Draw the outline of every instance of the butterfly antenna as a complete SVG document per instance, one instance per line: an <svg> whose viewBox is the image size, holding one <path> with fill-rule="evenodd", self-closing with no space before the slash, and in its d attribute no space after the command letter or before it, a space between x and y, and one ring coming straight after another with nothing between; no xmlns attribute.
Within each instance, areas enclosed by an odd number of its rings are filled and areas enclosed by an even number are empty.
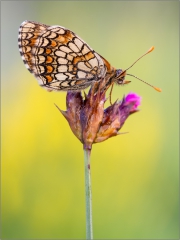
<svg viewBox="0 0 180 240"><path fill-rule="evenodd" d="M125 74L133 77L141 81L155 89L156 91L160 92L163 91L159 88L152 85L137 77L131 74L127 74L129 73ZM129 67L123 72L125 72L131 68L133 66L135 66L133 65L146 55L154 50L154 46L152 46L147 52L140 57Z"/></svg>
<svg viewBox="0 0 180 240"><path fill-rule="evenodd" d="M124 71L130 70L129 69L133 66L135 66L133 65L146 55L154 50L154 46L152 46L147 52L140 57L129 67Z"/></svg>
<svg viewBox="0 0 180 240"><path fill-rule="evenodd" d="M137 79L150 86L156 90L156 91L160 92L163 91L159 88L152 85L137 77L131 74L127 74L125 75L131 76Z"/></svg>

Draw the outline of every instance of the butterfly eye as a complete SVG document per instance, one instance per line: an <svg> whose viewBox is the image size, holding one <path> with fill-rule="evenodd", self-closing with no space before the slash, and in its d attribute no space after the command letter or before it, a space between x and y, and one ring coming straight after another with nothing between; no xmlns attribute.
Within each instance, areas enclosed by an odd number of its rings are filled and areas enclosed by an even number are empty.
<svg viewBox="0 0 180 240"><path fill-rule="evenodd" d="M122 69L118 69L117 71L116 69L116 78L118 78L121 74L123 71Z"/></svg>

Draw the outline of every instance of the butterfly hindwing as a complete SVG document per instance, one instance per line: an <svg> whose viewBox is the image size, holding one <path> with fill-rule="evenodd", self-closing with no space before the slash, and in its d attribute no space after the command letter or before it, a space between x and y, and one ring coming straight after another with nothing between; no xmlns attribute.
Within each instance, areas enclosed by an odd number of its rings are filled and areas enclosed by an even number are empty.
<svg viewBox="0 0 180 240"><path fill-rule="evenodd" d="M85 88L92 84L93 81L98 81L104 77L106 73L106 67L102 58L94 50L72 31L60 26L50 26L28 21L26 21L21 24L19 31L19 51L26 66L29 70L37 79L40 85L50 90L80 90Z"/></svg>

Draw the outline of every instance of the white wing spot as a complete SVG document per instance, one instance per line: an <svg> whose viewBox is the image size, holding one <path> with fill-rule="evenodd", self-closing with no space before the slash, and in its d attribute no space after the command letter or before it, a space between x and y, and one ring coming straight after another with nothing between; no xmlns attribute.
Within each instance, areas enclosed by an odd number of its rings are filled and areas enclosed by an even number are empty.
<svg viewBox="0 0 180 240"><path fill-rule="evenodd" d="M80 69L88 72L91 70L83 63L85 62L78 62L77 66L79 70Z"/></svg>
<svg viewBox="0 0 180 240"><path fill-rule="evenodd" d="M71 61L73 60L73 56L68 54L67 57L68 60Z"/></svg>
<svg viewBox="0 0 180 240"><path fill-rule="evenodd" d="M39 56L35 56L35 62L39 64L41 64L45 62L45 57L41 55ZM33 60L32 62L34 62Z"/></svg>
<svg viewBox="0 0 180 240"><path fill-rule="evenodd" d="M69 86L68 81L65 81L61 83L61 86L66 87L68 87Z"/></svg>
<svg viewBox="0 0 180 240"><path fill-rule="evenodd" d="M67 65L60 65L62 66L58 66L58 72L67 72Z"/></svg>
<svg viewBox="0 0 180 240"><path fill-rule="evenodd" d="M58 63L61 64L67 64L68 62L68 60L64 58L58 58Z"/></svg>
<svg viewBox="0 0 180 240"><path fill-rule="evenodd" d="M74 52L79 52L79 50L75 44L71 42L70 41L69 46L72 50Z"/></svg>
<svg viewBox="0 0 180 240"><path fill-rule="evenodd" d="M43 47L48 45L49 44L49 40L48 40L45 38L40 37L42 38L38 39L40 41L37 41L36 46L38 43L38 46L42 46Z"/></svg>
<svg viewBox="0 0 180 240"><path fill-rule="evenodd" d="M59 73L55 75L55 76L57 80L62 80L60 81L65 80L67 79L67 76L62 73Z"/></svg>
<svg viewBox="0 0 180 240"><path fill-rule="evenodd" d="M68 69L70 72L73 71L73 65L71 64L72 65L68 65Z"/></svg>
<svg viewBox="0 0 180 240"><path fill-rule="evenodd" d="M60 83L56 81L57 82L52 82L50 83L50 87L54 87L52 88L59 90L60 86L59 85ZM47 87L47 89L48 89L48 88Z"/></svg>
<svg viewBox="0 0 180 240"><path fill-rule="evenodd" d="M65 57L66 55L67 54L61 51L57 50L56 52L55 50L55 55L62 57Z"/></svg>
<svg viewBox="0 0 180 240"><path fill-rule="evenodd" d="M86 77L86 73L81 71L78 71L78 77L81 78L85 78Z"/></svg>
<svg viewBox="0 0 180 240"><path fill-rule="evenodd" d="M76 45L77 45L79 49L81 49L83 45L83 42L81 41L79 40L81 39L75 38L74 41Z"/></svg>
<svg viewBox="0 0 180 240"><path fill-rule="evenodd" d="M96 58L92 58L94 59L90 59L88 62L92 65L90 66L96 67L94 66L98 66L98 62Z"/></svg>
<svg viewBox="0 0 180 240"><path fill-rule="evenodd" d="M88 53L89 51L90 53L90 50L85 44L82 50L82 54L84 55Z"/></svg>
<svg viewBox="0 0 180 240"><path fill-rule="evenodd" d="M67 53L72 52L72 50L65 46L60 46L60 50L62 50L62 51Z"/></svg>
<svg viewBox="0 0 180 240"><path fill-rule="evenodd" d="M43 42L42 46L47 46L49 44L49 40L45 38Z"/></svg>

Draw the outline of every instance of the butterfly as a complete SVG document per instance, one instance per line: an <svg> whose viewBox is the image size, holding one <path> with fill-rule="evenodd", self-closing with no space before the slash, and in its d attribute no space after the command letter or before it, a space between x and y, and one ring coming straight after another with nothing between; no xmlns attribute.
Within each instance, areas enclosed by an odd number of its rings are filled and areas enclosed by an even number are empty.
<svg viewBox="0 0 180 240"><path fill-rule="evenodd" d="M105 81L104 90L115 83L121 86L130 82L125 80L125 76L128 75L132 76L144 82L144 81L131 74L127 74L126 71L130 68L141 58L154 49L154 47L151 48L139 58L126 70L118 69L114 68L108 61L95 51L83 40L72 31L58 25L50 26L32 21L28 21L26 20L20 25L18 39L19 50L23 61L28 70L33 74L38 81L39 85L50 91L54 90L59 91L80 91L92 85L93 83L102 81L104 79ZM157 87L152 87L159 91Z"/></svg>
<svg viewBox="0 0 180 240"><path fill-rule="evenodd" d="M108 86L115 82L118 84L123 84L125 76L125 71L123 74L123 70L112 67L108 61L92 49L89 45L73 32L61 26L53 25L55 26L50 26L31 21L24 21L19 28L19 32L18 41L20 54L26 67L35 77L38 81L40 86L50 90L64 91L75 90L81 90L86 88L94 82L100 81L105 78Z"/></svg>

